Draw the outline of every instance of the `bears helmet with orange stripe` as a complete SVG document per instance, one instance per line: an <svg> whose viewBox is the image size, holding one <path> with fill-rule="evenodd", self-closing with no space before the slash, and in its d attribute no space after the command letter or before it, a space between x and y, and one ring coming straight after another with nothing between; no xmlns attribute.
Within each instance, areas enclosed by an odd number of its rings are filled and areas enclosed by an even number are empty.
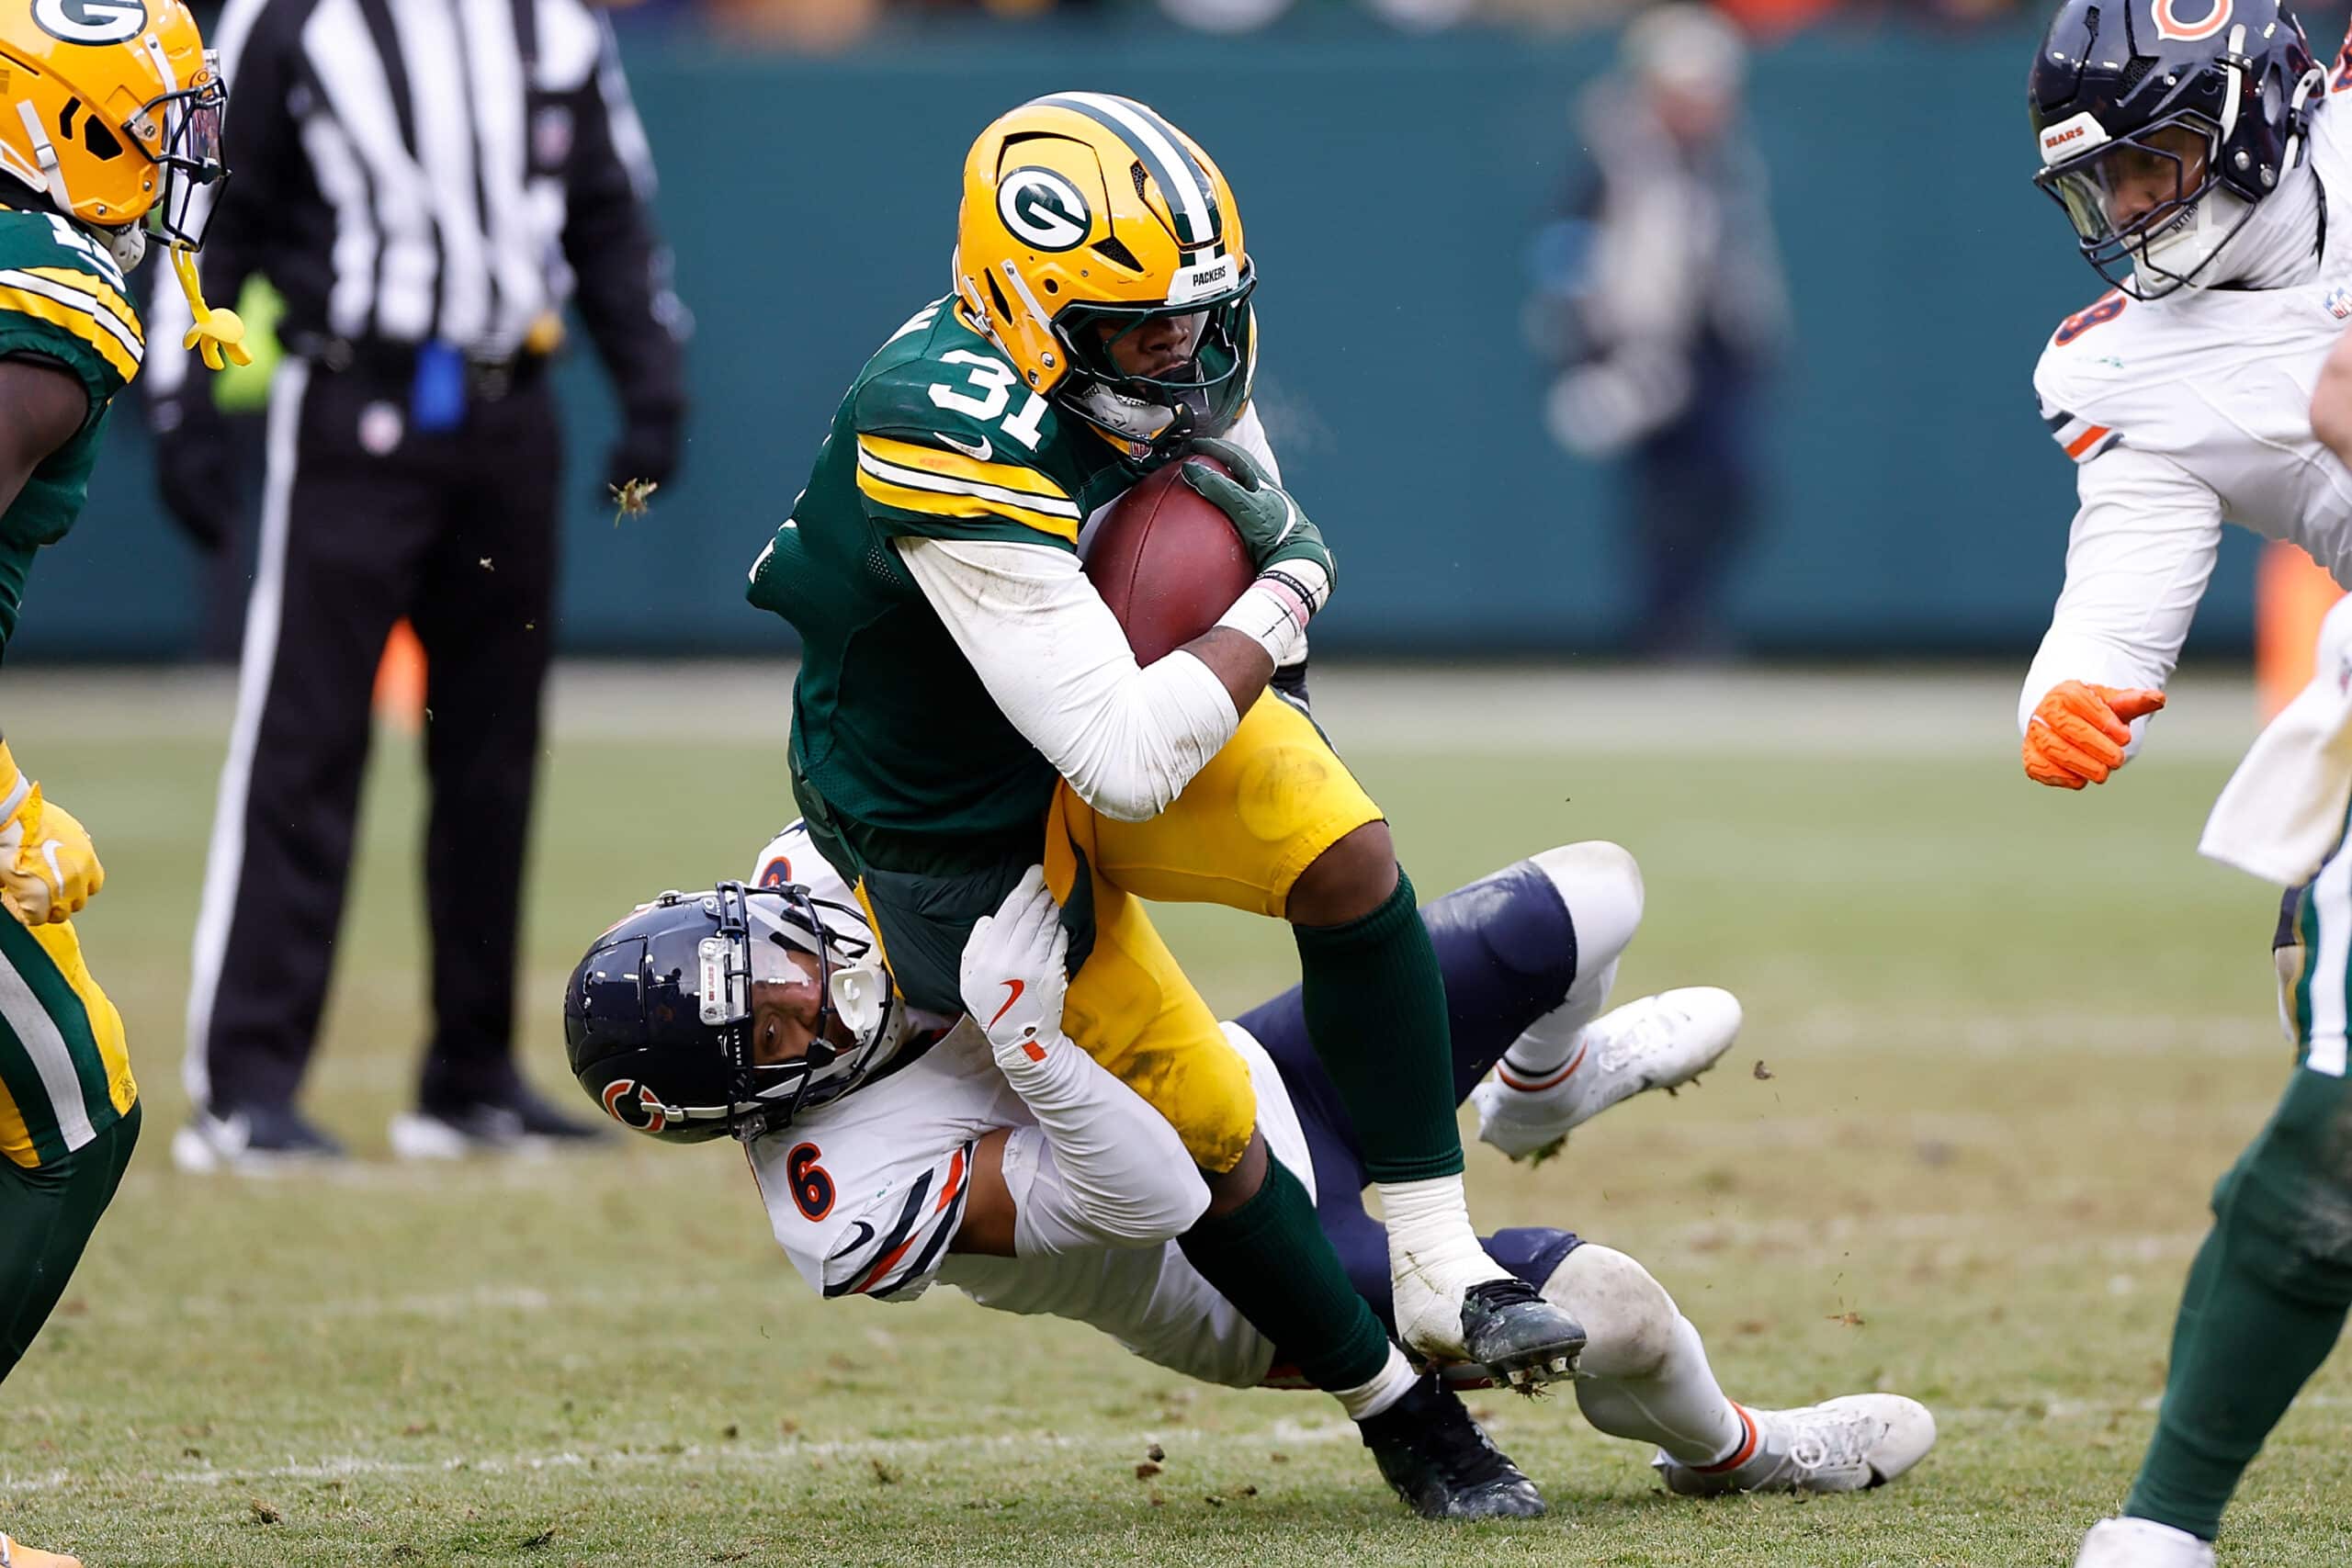
<svg viewBox="0 0 2352 1568"><path fill-rule="evenodd" d="M127 271L144 253L141 220L167 239L194 249L211 205L198 200L198 192L226 176L220 142L227 99L217 59L206 48L197 23L182 0L0 0L0 167L35 193L36 202L100 235Z"/></svg>
<svg viewBox="0 0 2352 1568"><path fill-rule="evenodd" d="M666 1142L695 1143L729 1134L747 1141L851 1091L898 1059L908 1036L907 1020L861 910L815 896L802 884L752 887L731 880L702 893L666 892L614 924L594 942L567 984L564 1015L568 1063L583 1089L616 1122ZM794 1059L757 1060L755 985L814 981L816 1020L807 1052ZM816 959L814 977L790 964L794 952Z"/></svg>
<svg viewBox="0 0 2352 1568"><path fill-rule="evenodd" d="M2029 101L2042 164L2034 180L2068 213L2086 260L2110 284L2137 299L2151 299L2212 277L2215 259L2305 158L2305 131L2325 84L2298 21L2275 0L2063 0L2041 42L2029 81Z"/></svg>
<svg viewBox="0 0 2352 1568"><path fill-rule="evenodd" d="M1132 99L1094 92L1065 92L1036 98L1001 116L983 130L967 157L954 268L956 290L969 318L1003 351L1030 387L1136 453L1168 450L1188 434L1222 432L1248 402L1255 348L1250 297L1256 281L1230 186L1206 152L1154 110ZM1138 356L1121 345L1145 338L1176 346L1155 351L1145 372L1129 367Z"/></svg>

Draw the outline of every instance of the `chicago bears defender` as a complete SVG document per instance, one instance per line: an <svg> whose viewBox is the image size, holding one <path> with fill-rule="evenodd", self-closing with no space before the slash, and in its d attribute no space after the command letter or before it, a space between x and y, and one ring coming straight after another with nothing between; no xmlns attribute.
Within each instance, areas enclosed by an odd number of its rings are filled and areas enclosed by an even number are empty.
<svg viewBox="0 0 2352 1568"><path fill-rule="evenodd" d="M735 884L642 907L597 940L566 992L567 1043L581 1084L622 1122L672 1142L741 1136L780 1243L808 1284L825 1296L907 1301L943 1280L991 1308L1086 1321L1171 1371L1233 1387L1298 1380L1288 1349L1258 1332L1171 1245L1209 1199L1166 1120L1061 1033L1067 932L1035 868L975 931L961 963L966 1015L952 1020L902 1007L851 894L796 823L762 852L751 888ZM1728 1049L1739 1023L1738 1003L1720 989L1673 990L1600 1015L1616 966L1642 916L1639 870L1618 845L1592 841L1545 851L1434 903L1420 917L1438 953L1452 1017L1457 1100L1520 1040L1569 1053L1542 1134L1553 1141L1633 1092L1687 1082ZM1933 1443L1926 1408L1895 1395L1864 1393L1785 1412L1747 1409L1722 1393L1696 1332L1638 1262L1562 1230L1530 1226L1485 1238L1489 1256L1587 1326L1575 1387L1582 1411L1600 1430L1651 1445L1674 1492L1853 1491L1903 1474ZM1387 1243L1362 1203L1364 1165L1344 1106L1307 1040L1301 993L1295 988L1222 1026L1221 1039L1256 1085L1259 1121L1275 1156L1317 1200L1321 1224L1364 1296L1388 1308ZM1449 1388L1425 1375L1413 1396L1362 1421L1363 1438L1406 1503L1430 1517L1494 1511L1478 1495L1501 1493L1541 1511L1531 1484L1487 1444ZM1447 1376L1483 1379L1484 1369L1457 1362Z"/></svg>
<svg viewBox="0 0 2352 1568"><path fill-rule="evenodd" d="M2314 394L2352 306L2352 115L2330 95L2352 85L2352 51L2328 80L2295 19L2271 0L2064 0L2034 61L2029 92L2042 167L2036 178L2072 219L2083 254L2115 290L2059 327L2035 374L2044 419L2077 468L2079 497L2062 595L2019 702L2026 773L2068 790L2105 782L2132 753L2167 680L2211 570L2224 520L2300 545L2344 583L2352 584L2352 469L2315 434ZM2085 1538L2078 1568L2205 1568L2231 1492L2296 1392L2336 1340L2352 1298L2352 1229L2339 1221L2352 1190L2342 1151L2352 1111L2344 1081L2344 900L2324 876L2290 899L2276 947L2301 1060L2276 1118L2214 1191L2215 1224L2192 1268L2178 1319L2157 1430L2120 1518L2102 1521Z"/></svg>
<svg viewBox="0 0 2352 1568"><path fill-rule="evenodd" d="M0 0L0 651L16 630L35 552L64 537L82 508L111 403L138 372L145 340L125 278L143 256L149 227L166 238L196 323L188 341L212 367L247 357L234 312L209 310L195 291L192 255L202 235L190 211L198 191L226 175L217 153L225 95L219 69L181 0L96 7L52 0ZM141 1112L119 1012L90 976L70 918L100 890L105 876L85 829L24 774L3 739L0 746L0 1381L6 1379L47 1319L118 1185L137 1137ZM75 1560L28 1548L0 1532L0 1566L51 1568Z"/></svg>
<svg viewBox="0 0 2352 1568"><path fill-rule="evenodd" d="M748 597L789 620L803 639L789 750L794 793L822 854L852 882L910 1000L943 1015L958 1009L957 965L969 932L1040 858L1071 932L1070 1037L1170 1121L1209 1183L1210 1203L1182 1242L1191 1263L1360 1417L1403 1397L1413 1379L1325 1242L1304 1189L1258 1134L1251 1080L1143 912L1142 898L1222 902L1293 923L1311 1038L1350 1113L1388 1219L1396 1316L1406 1344L1439 1359L1476 1360L1522 1383L1566 1375L1583 1337L1576 1323L1480 1250L1464 1202L1442 983L1385 819L1304 712L1266 689L1332 588L1333 562L1319 532L1284 491L1248 400L1255 352L1252 268L1232 191L1206 152L1143 104L1082 91L1034 99L987 126L967 157L951 295L922 309L889 338L851 386L796 508L752 567ZM1089 514L1189 445L1221 458L1235 478L1189 465L1183 479L1233 519L1260 572L1216 628L1145 669L1080 569L1077 542Z"/></svg>

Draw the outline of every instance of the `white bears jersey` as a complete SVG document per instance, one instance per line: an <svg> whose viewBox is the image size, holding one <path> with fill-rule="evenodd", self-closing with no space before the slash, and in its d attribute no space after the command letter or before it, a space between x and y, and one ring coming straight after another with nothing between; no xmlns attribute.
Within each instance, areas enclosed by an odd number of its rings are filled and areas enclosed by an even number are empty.
<svg viewBox="0 0 2352 1568"><path fill-rule="evenodd" d="M777 1240L802 1279L826 1297L865 1295L887 1301L912 1301L936 1280L955 1286L983 1305L1021 1314L1055 1315L1090 1324L1149 1360L1190 1377L1233 1386L1252 1386L1266 1379L1274 1348L1193 1270L1175 1245L1005 1258L948 1253L963 1216L975 1145L989 1132L1012 1129L1004 1154L1009 1187L1021 1161L1039 1158L1045 1135L995 1065L984 1035L970 1020L918 1021L945 1032L918 1059L753 1142L747 1152ZM1312 1165L1290 1099L1270 1057L1246 1032L1228 1022L1226 1033L1250 1066L1269 1148L1313 1192ZM803 882L818 897L853 902L851 893L796 823L763 849L752 874L759 885Z"/></svg>
<svg viewBox="0 0 2352 1568"><path fill-rule="evenodd" d="M2352 95L2322 102L2310 130L2312 166L2326 197L2325 249L2310 281L2273 289L2191 288L2149 302L2113 292L2060 325L2034 373L2042 414L2059 446L2078 464L2079 507L2068 543L2065 585L2020 697L2021 727L2050 688L2069 678L2121 687L2161 687L2170 675L2217 557L2224 520L2301 547L2343 584L2352 585L2352 473L2312 434L2308 406L2324 361L2352 315Z"/></svg>

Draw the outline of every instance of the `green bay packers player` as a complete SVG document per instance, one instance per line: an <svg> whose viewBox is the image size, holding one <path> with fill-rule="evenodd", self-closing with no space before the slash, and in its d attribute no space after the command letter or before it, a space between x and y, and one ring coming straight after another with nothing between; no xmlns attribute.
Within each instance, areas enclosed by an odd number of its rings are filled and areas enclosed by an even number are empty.
<svg viewBox="0 0 2352 1568"><path fill-rule="evenodd" d="M1302 711L1266 689L1332 588L1333 562L1319 532L1285 491L1249 400L1255 349L1252 270L1232 191L1205 152L1143 104L1078 91L1024 103L984 130L966 162L952 295L923 308L888 339L851 386L794 512L753 566L749 598L791 621L803 641L790 748L794 792L819 845L868 908L899 986L915 1006L953 1014L966 937L1040 857L1071 933L1068 1032L1170 1122L1209 1180L1211 1204L1182 1244L1193 1266L1360 1420L1404 1394L1412 1376L1320 1235L1307 1194L1265 1151L1249 1074L1143 913L1142 898L1217 902L1291 921L1301 959L1306 1026L1359 1136L1387 1220L1396 1319L1406 1344L1437 1359L1482 1361L1518 1382L1565 1375L1584 1337L1575 1322L1480 1250L1463 1200L1443 984L1382 815ZM1089 514L1191 444L1223 459L1235 479L1188 465L1183 479L1235 521L1260 575L1213 630L1144 669L1080 568L1080 530Z"/></svg>
<svg viewBox="0 0 2352 1568"><path fill-rule="evenodd" d="M189 341L213 367L246 355L234 313L209 310L192 290L198 194L225 173L217 155L225 93L193 18L179 0L107 6L56 0L0 0L0 164L12 178L0 179L0 653L16 629L35 551L63 537L81 511L110 403L136 375L144 347L141 322L129 301L125 274L143 257L147 224L168 239L197 323ZM26 774L0 739L0 896L11 918L0 918L0 1381L5 1381L47 1318L117 1186L136 1139L141 1116L119 1015L87 971L70 918L100 890L105 876L85 829ZM0 1537L0 1565L43 1568L74 1562Z"/></svg>

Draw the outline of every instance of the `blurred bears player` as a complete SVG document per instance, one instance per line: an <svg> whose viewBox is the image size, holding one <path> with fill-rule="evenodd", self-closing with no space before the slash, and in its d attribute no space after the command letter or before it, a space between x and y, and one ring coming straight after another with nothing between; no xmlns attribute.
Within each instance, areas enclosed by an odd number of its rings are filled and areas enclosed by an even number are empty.
<svg viewBox="0 0 2352 1568"><path fill-rule="evenodd" d="M2070 790L2105 782L2132 755L2170 674L2215 560L2224 520L2294 544L2352 586L2352 407L2338 346L2352 309L2352 111L2335 101L2298 22L2271 0L2065 0L2042 41L2029 83L2041 165L2036 179L2072 219L2082 254L2115 290L2058 327L2034 378L2044 419L2076 468L2079 497L2061 596L2019 702L2025 772L2036 782ZM2336 1341L2352 1299L2352 1171L2345 1158L2352 1100L2345 1091L2342 903L2324 877L2290 898L2276 945L2300 1062L2275 1119L2213 1192L2214 1224L2193 1265L2177 1324L2158 1427L2120 1517L2099 1522L2082 1543L2079 1568L2204 1568L2234 1486L2299 1388ZM2341 802L2320 848L2342 837ZM2352 87L2352 51L2331 85Z"/></svg>
<svg viewBox="0 0 2352 1568"><path fill-rule="evenodd" d="M110 403L138 372L144 339L125 278L143 256L149 228L168 241L197 324L189 337L212 367L243 355L241 323L194 297L190 257L202 238L187 227L191 197L226 174L217 155L225 90L195 22L179 0L96 6L57 0L0 0L0 164L11 178L0 179L0 652L17 626L34 552L64 537L82 507ZM117 1187L137 1136L141 1114L119 1014L87 971L70 918L100 890L105 876L87 831L24 773L0 739L0 890L14 919L0 919L0 1380L6 1380L49 1315ZM36 1568L73 1562L0 1537L0 1563Z"/></svg>
<svg viewBox="0 0 2352 1568"><path fill-rule="evenodd" d="M1170 1245L1208 1200L1165 1119L1068 1040L1059 1028L1067 933L1036 871L978 924L962 962L963 1016L944 1018L898 1003L861 911L796 823L760 854L752 881L643 905L596 940L566 991L567 1049L582 1088L626 1124L671 1143L741 1137L780 1246L823 1297L908 1301L943 1280L992 1309L1085 1321L1170 1371L1231 1387L1298 1381L1289 1350L1259 1333ZM1521 1041L1568 1047L1571 1062L1546 1130L1554 1140L1633 1093L1689 1081L1729 1048L1740 1021L1736 1000L1712 987L1669 991L1602 1013L1618 960L1642 919L1642 882L1632 856L1613 843L1586 842L1546 850L1435 902L1419 914L1438 953L1453 1026L1452 1076L1457 1099ZM1496 1261L1584 1324L1589 1336L1573 1387L1597 1429L1650 1445L1673 1492L1856 1491L1903 1474L1933 1443L1933 1417L1913 1400L1859 1394L1785 1412L1748 1409L1724 1395L1695 1329L1633 1258L1547 1225L1498 1231L1483 1243ZM1321 1226L1363 1294L1386 1308L1389 1279L1383 1227L1364 1212L1361 1145L1308 1038L1296 987L1222 1026L1222 1039L1255 1083L1261 1123L1278 1157L1317 1198ZM1486 1475L1487 1486L1533 1501L1533 1489L1470 1426L1452 1388L1484 1372L1462 1364L1360 1426L1387 1480L1417 1512L1447 1517L1449 1495L1427 1485L1431 1470Z"/></svg>
<svg viewBox="0 0 2352 1568"><path fill-rule="evenodd" d="M1302 658L1306 624L1331 592L1334 563L1319 532L1285 491L1249 400L1256 346L1252 270L1232 191L1205 152L1145 105L1080 91L1033 99L986 127L967 158L951 295L923 307L891 335L849 389L802 496L752 570L748 597L789 620L803 639L789 752L795 795L823 855L851 881L910 1002L952 1013L966 937L1040 857L1071 931L1070 1035L1167 1118L1210 1183L1211 1203L1183 1242L1190 1262L1359 1416L1402 1398L1413 1379L1324 1242L1305 1193L1257 1130L1251 1082L1144 914L1141 898L1221 902L1293 923L1309 1032L1356 1128L1388 1217L1397 1321L1406 1344L1443 1359L1476 1359L1519 1382L1566 1374L1582 1337L1573 1321L1479 1250L1464 1203L1442 984L1384 818L1301 709L1266 689L1276 669ZM1219 457L1235 477L1188 464L1182 479L1233 520L1259 574L1214 629L1143 669L1080 566L1080 528L1093 512L1188 446Z"/></svg>

